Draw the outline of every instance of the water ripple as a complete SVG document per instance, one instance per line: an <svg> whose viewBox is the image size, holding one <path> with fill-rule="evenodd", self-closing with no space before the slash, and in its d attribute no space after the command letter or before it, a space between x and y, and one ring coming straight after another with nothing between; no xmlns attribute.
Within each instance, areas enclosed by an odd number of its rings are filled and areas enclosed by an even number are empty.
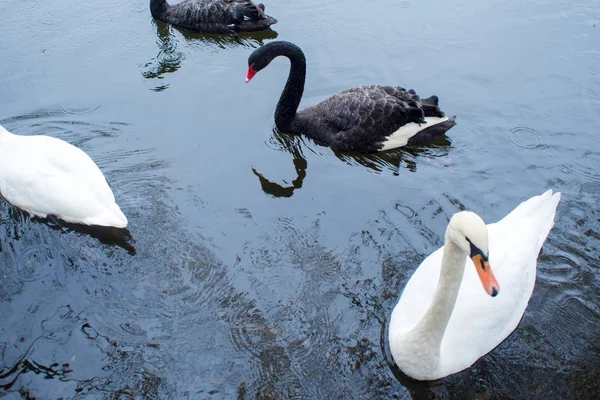
<svg viewBox="0 0 600 400"><path fill-rule="evenodd" d="M536 130L530 127L524 126L517 126L519 127L512 128L509 132L509 138L511 142L521 148L530 150L547 148L547 132L540 130Z"/></svg>
<svg viewBox="0 0 600 400"><path fill-rule="evenodd" d="M591 151L587 151L576 161L571 160L570 162L560 164L559 167L561 171L573 177L573 179L581 180L590 182L600 182L600 173L596 166L600 164L600 152ZM585 159L585 165L583 164Z"/></svg>
<svg viewBox="0 0 600 400"><path fill-rule="evenodd" d="M533 155L528 156L528 161L531 157L531 167L538 168L539 160L544 159L551 161L562 172L570 176L572 179L590 182L600 182L600 174L595 166L600 163L600 152L588 147L586 148L575 148L581 141L572 140L562 141L561 146L557 145L559 138L566 136L575 138L579 135L585 135L585 133L561 132L554 132L550 133L544 130L523 126L513 128L509 132L509 138L512 143L522 149L529 151L540 151L534 158Z"/></svg>
<svg viewBox="0 0 600 400"><path fill-rule="evenodd" d="M595 100L600 100L600 90L594 89L594 85L587 85L582 83L578 80L572 77L559 74L554 74L552 77L554 81L567 87L576 92L569 95L579 97ZM596 87L599 85L595 85Z"/></svg>

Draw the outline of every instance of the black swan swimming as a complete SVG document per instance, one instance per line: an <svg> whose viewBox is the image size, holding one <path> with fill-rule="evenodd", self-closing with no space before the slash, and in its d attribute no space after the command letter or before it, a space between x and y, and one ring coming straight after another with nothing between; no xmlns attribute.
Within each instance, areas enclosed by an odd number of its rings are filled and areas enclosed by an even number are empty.
<svg viewBox="0 0 600 400"><path fill-rule="evenodd" d="M265 14L263 4L256 4L249 0L187 0L174 5L169 5L166 0L150 0L151 15L155 18L184 29L197 32L222 34L242 32L251 32L265 30L278 21Z"/></svg>
<svg viewBox="0 0 600 400"><path fill-rule="evenodd" d="M246 82L250 81L258 71L262 70L275 58L279 56L287 57L291 63L289 76L275 111L275 124L280 131L303 134L326 143L338 150L359 153L366 153L391 149L409 145L419 145L430 141L434 138L443 134L455 125L455 117L447 118L438 106L437 95L422 100L413 90L406 90L400 87L382 86L362 86L343 91L297 113L304 89L306 70L306 61L303 51L297 46L287 41L274 41L255 50L248 59L249 67Z"/></svg>

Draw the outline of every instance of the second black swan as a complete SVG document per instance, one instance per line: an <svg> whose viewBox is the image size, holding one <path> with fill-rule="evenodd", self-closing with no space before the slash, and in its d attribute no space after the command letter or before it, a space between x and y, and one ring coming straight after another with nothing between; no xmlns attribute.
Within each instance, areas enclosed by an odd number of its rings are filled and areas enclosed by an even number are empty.
<svg viewBox="0 0 600 400"><path fill-rule="evenodd" d="M287 57L291 63L289 76L276 108L275 123L280 132L302 133L312 138L326 143L338 150L357 153L366 153L392 149L408 145L418 145L426 143L443 134L455 125L455 117L447 118L438 106L438 96L422 99L413 91L398 87L372 85L357 87L340 92L326 99L322 102L297 112L304 90L306 70L306 59L301 49L292 43L284 41L274 41L255 50L248 59L248 71L246 82L250 81L257 72L265 68L275 58L279 56Z"/></svg>
<svg viewBox="0 0 600 400"><path fill-rule="evenodd" d="M265 30L278 21L264 13L265 8L263 4L256 4L250 0L187 0L174 5L169 5L166 0L150 0L151 15L155 18L184 29L197 32L222 34L242 32L251 32Z"/></svg>

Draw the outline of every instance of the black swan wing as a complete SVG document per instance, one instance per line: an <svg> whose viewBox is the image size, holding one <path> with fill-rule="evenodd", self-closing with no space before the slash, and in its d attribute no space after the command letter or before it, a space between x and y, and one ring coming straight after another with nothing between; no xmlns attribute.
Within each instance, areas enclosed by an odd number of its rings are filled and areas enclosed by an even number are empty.
<svg viewBox="0 0 600 400"><path fill-rule="evenodd" d="M340 150L354 152L373 152L381 149L388 136L399 130L402 126L412 123L422 124L425 116L444 116L437 106L437 98L433 97L422 101L414 91L408 91L399 87L375 86L364 86L343 91L312 107L308 108L299 114L300 120L309 121L305 134L326 142Z"/></svg>

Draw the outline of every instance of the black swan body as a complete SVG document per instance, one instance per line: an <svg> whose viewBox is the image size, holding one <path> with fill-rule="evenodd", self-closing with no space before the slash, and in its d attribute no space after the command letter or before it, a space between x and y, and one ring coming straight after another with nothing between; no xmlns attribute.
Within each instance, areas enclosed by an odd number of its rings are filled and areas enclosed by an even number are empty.
<svg viewBox="0 0 600 400"><path fill-rule="evenodd" d="M187 0L174 5L169 5L166 0L150 0L151 15L155 18L184 29L197 32L222 34L226 33L251 32L265 30L278 21L265 14L263 4L256 4L249 0Z"/></svg>
<svg viewBox="0 0 600 400"><path fill-rule="evenodd" d="M422 100L413 90L406 90L400 87L380 86L362 86L339 92L320 103L297 112L304 90L306 67L305 56L299 47L287 41L274 41L255 50L248 59L249 68L246 82L253 78L256 73L264 68L275 58L279 56L287 57L291 64L289 76L277 106L275 114L275 124L280 131L299 133L327 143L334 148L343 151L358 153L366 153L384 150L410 145L418 145L429 142L434 138L443 134L455 124L455 117L446 118L438 106L437 95Z"/></svg>

